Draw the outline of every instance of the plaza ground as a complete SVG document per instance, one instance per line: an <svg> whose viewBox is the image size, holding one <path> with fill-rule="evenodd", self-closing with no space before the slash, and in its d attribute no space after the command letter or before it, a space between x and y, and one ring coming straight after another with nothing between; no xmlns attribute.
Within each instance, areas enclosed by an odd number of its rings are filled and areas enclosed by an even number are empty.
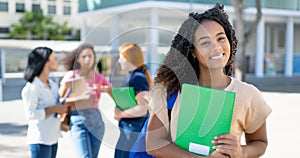
<svg viewBox="0 0 300 158"><path fill-rule="evenodd" d="M269 144L266 153L262 158L280 158L284 157L293 158L300 158L300 153L298 150L300 139L299 135L300 131L299 120L300 122L300 104L299 106L300 93L266 92L262 92L263 95L267 102L273 110L267 121L267 125ZM24 116L22 103L20 99L16 100L1 102L0 109L0 158L29 158L29 149L26 143L26 135L27 125ZM103 94L99 107L102 113L106 125L105 129L106 129L103 142L101 146L99 157L102 158L113 158L115 145L119 136L119 133L117 123L113 118L113 110L114 102L105 94ZM59 139L58 158L75 157L70 138L69 133L63 133L62 138Z"/></svg>

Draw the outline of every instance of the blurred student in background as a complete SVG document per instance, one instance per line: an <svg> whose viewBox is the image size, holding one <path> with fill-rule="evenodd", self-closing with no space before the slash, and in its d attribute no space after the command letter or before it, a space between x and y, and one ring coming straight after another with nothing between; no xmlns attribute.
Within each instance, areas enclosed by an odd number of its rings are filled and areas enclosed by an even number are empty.
<svg viewBox="0 0 300 158"><path fill-rule="evenodd" d="M117 143L115 151L115 158L128 158L131 148L135 142L142 128L147 117L148 102L146 98L149 94L149 91L152 83L149 72L146 66L144 61L144 57L142 49L137 44L131 43L125 43L119 47L119 56L120 56L118 61L120 65L122 70L127 70L129 74L127 76L124 81L122 85L124 87L133 87L135 92L135 98L137 102L137 106L131 108L123 111L116 107L115 110L115 114L114 118L119 121L120 137Z"/></svg>
<svg viewBox="0 0 300 158"><path fill-rule="evenodd" d="M60 121L56 114L62 114L66 112L67 108L60 103L56 103L58 95L58 85L53 81L49 77L51 71L57 71L58 67L58 62L56 58L55 54L53 50L47 47L38 47L33 49L29 55L27 65L24 74L24 78L27 82L25 86L22 90L22 100L24 105L25 115L28 120L28 124L27 139L30 146L31 156L33 158L55 158L57 153L58 143L58 139L61 135L60 126Z"/></svg>
<svg viewBox="0 0 300 158"><path fill-rule="evenodd" d="M71 107L70 118L70 131L72 140L78 157L81 158L85 157L90 158L97 158L101 143L104 133L104 123L100 112L98 108L98 104L101 96L101 92L109 92L111 88L111 85L109 81L107 81L103 75L95 71L96 61L96 54L94 48L91 44L87 43L83 43L74 50L66 55L63 59L63 63L65 67L68 71L64 76L61 82L59 91L61 96L64 96L67 90L65 82L71 80L75 78L83 78L89 90L89 97L84 99L82 98L78 100L74 99L67 100L66 105Z"/></svg>

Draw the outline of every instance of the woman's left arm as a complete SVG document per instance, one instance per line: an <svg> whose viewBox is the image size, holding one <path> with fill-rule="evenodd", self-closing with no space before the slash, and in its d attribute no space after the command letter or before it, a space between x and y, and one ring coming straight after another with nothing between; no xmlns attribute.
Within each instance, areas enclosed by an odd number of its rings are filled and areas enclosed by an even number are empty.
<svg viewBox="0 0 300 158"><path fill-rule="evenodd" d="M148 108L149 100L147 100L147 96L149 96L149 92L147 91L140 91L136 96L137 106L135 106L129 109L122 111L119 108L115 108L115 114L114 118L117 120L119 120L123 118L132 118L144 116L148 113L147 112Z"/></svg>
<svg viewBox="0 0 300 158"><path fill-rule="evenodd" d="M240 142L237 141L236 137L230 134L224 134L216 137L213 141L214 144L216 144L215 148L217 151L230 156L232 158L257 158L264 154L267 146L268 144L266 128L266 122L264 122L261 127L256 130L255 132L251 133L245 133L245 135L246 145L240 145ZM217 145L220 144L222 145Z"/></svg>

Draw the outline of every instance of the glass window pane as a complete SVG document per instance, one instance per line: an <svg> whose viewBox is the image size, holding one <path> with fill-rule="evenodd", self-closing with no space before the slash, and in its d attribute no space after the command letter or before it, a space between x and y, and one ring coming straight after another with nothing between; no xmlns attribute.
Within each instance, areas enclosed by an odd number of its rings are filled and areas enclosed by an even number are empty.
<svg viewBox="0 0 300 158"><path fill-rule="evenodd" d="M0 27L0 33L9 33L9 28L7 27Z"/></svg>
<svg viewBox="0 0 300 158"><path fill-rule="evenodd" d="M27 58L28 54L30 51L26 50L14 49L6 49L5 58L5 71L6 73L19 72L23 72L26 66L27 62Z"/></svg>
<svg viewBox="0 0 300 158"><path fill-rule="evenodd" d="M66 15L70 15L71 13L71 7L67 6L64 6L63 10L63 14Z"/></svg>
<svg viewBox="0 0 300 158"><path fill-rule="evenodd" d="M4 12L8 12L8 2L0 2L0 13L1 11Z"/></svg>
<svg viewBox="0 0 300 158"><path fill-rule="evenodd" d="M16 12L25 12L25 7L24 3L16 3Z"/></svg>
<svg viewBox="0 0 300 158"><path fill-rule="evenodd" d="M56 6L53 5L49 5L48 8L48 14L56 14Z"/></svg>
<svg viewBox="0 0 300 158"><path fill-rule="evenodd" d="M33 4L32 7L32 11L35 12L39 12L40 10L41 9L39 4Z"/></svg>

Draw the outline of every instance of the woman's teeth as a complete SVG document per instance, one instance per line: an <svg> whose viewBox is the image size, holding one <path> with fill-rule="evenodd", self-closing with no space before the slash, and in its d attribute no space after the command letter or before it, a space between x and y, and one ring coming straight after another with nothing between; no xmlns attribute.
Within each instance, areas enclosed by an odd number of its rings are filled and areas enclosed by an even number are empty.
<svg viewBox="0 0 300 158"><path fill-rule="evenodd" d="M214 60L221 59L223 56L223 54L221 54L217 56L212 56L211 59Z"/></svg>

